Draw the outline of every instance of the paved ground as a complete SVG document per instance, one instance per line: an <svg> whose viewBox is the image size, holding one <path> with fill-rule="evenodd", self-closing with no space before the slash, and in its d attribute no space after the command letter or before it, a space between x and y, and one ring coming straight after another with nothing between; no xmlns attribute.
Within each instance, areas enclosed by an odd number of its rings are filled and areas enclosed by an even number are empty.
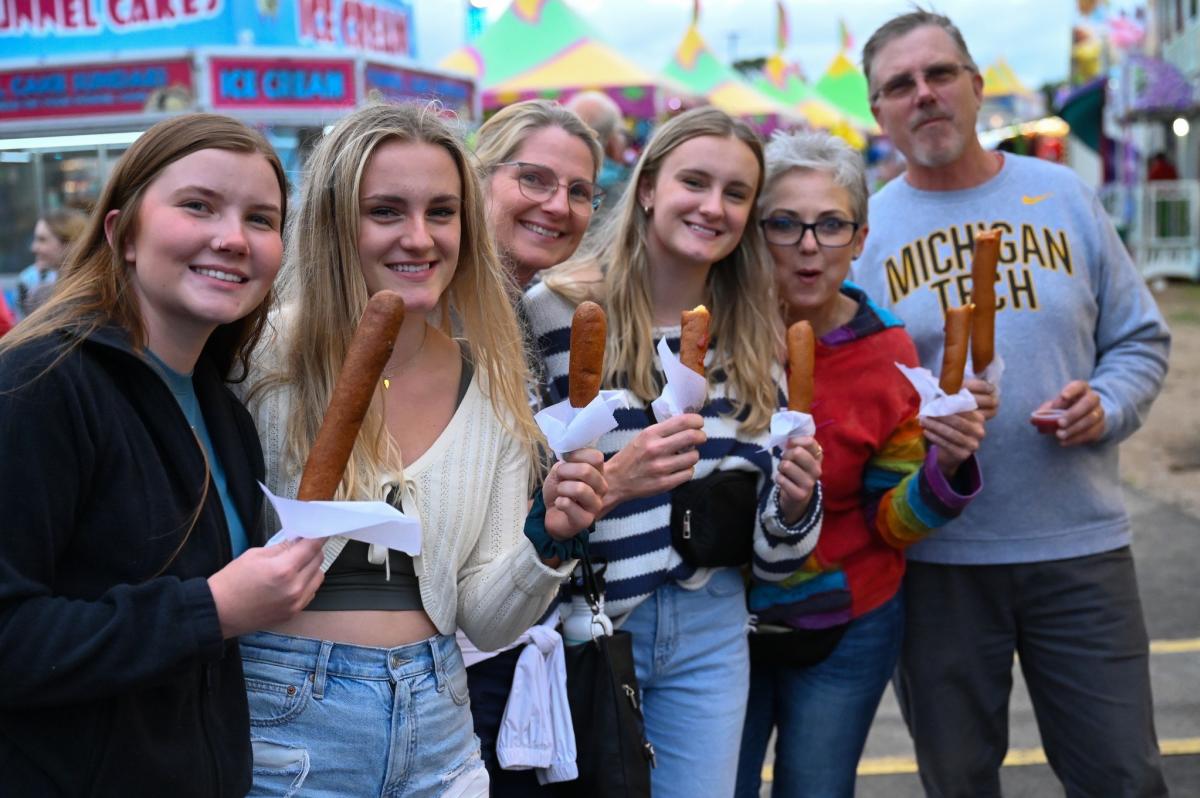
<svg viewBox="0 0 1200 798"><path fill-rule="evenodd" d="M1196 570L1200 540L1200 518L1172 505L1156 500L1138 489L1127 488L1126 496L1135 532L1134 548L1143 603L1152 640L1152 674L1157 728L1169 787L1173 796L1200 796L1200 618ZM860 768L857 795L866 798L914 798L923 795L912 756L912 747L893 696L889 690L876 718ZM1039 736L1019 669L1014 669L1015 688L1011 706L1011 741L1009 762L1001 773L1006 797L1050 798L1064 794L1041 753ZM765 784L762 796L769 796L769 787Z"/></svg>

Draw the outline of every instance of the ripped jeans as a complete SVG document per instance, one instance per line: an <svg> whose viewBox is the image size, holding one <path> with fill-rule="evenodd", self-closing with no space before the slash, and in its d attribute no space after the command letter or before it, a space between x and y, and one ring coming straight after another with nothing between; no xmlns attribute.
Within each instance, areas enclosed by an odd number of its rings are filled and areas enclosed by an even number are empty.
<svg viewBox="0 0 1200 798"><path fill-rule="evenodd" d="M441 636L391 649L373 648L260 632L240 638L250 712L254 762L252 796L333 798L337 796L387 796L457 798L487 796L488 782L473 729L465 668L454 636Z"/></svg>

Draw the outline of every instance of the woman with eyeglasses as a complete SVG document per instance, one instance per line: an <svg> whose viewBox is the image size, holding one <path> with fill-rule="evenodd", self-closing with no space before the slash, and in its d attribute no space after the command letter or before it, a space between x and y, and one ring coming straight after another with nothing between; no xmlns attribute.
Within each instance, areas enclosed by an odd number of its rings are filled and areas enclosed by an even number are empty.
<svg viewBox="0 0 1200 798"><path fill-rule="evenodd" d="M771 254L785 324L807 319L817 336L812 413L821 449L825 518L816 549L802 567L779 582L753 581L748 602L758 624L751 638L751 687L738 770L737 797L758 798L764 755L772 730L777 731L772 796L853 796L856 770L873 717L899 654L904 618L900 581L904 570L903 549L958 515L981 487L975 453L985 432L980 412L918 420L919 396L895 365L917 366L916 349L900 322L846 280L851 262L861 254L867 233L867 188L863 160L846 143L825 133L777 135L766 148L767 178L761 200L762 228Z"/></svg>
<svg viewBox="0 0 1200 798"><path fill-rule="evenodd" d="M574 307L585 298L604 303L608 314L608 342L604 370L604 387L623 390L630 408L616 411L619 426L596 444L607 455L605 513L588 542L591 555L606 562L606 611L631 636L647 736L658 757L651 781L655 798L732 795L748 687L747 616L741 567L682 555L687 546L672 533L672 516L683 517L685 500L718 483L739 500L724 503L717 535L736 536L745 546L743 562L766 579L798 570L813 547L821 522L819 453L812 438L793 438L782 457L766 449L770 416L780 405L782 373L777 356L782 340L768 257L758 231L756 202L763 179L762 147L752 129L712 107L685 112L658 128L632 173L631 183L592 251L526 293L526 307L556 398L567 395L567 342ZM702 407L657 424L647 405L661 393L663 376L655 345L662 339L678 351L682 312L702 303L712 310L711 340L706 359L708 399Z"/></svg>
<svg viewBox="0 0 1200 798"><path fill-rule="evenodd" d="M594 182L603 155L595 133L574 113L551 101L535 100L509 105L492 116L478 131L475 152L486 198L489 227L503 266L522 290L541 272L573 256L605 194ZM501 652L480 652L460 631L459 640L465 656L477 661L467 669L474 723L484 761L491 777L491 795L496 798L543 794L534 770L503 770L495 747L521 649L517 646Z"/></svg>
<svg viewBox="0 0 1200 798"><path fill-rule="evenodd" d="M488 120L478 131L475 151L487 195L489 226L504 264L521 288L526 288L538 273L565 261L574 254L605 194L594 181L604 154L594 132L574 113L551 101L533 100L507 106Z"/></svg>

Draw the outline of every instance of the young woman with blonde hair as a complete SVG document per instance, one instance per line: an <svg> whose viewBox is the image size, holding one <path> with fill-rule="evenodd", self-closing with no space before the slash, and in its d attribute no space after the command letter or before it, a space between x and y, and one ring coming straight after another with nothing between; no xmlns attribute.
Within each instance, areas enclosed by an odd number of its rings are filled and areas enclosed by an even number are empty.
<svg viewBox="0 0 1200 798"><path fill-rule="evenodd" d="M319 546L308 542L256 549L262 498L256 484L264 475L261 450L249 415L223 382L243 374L270 305L270 286L280 266L287 190L281 162L262 136L229 117L195 113L153 125L130 147L114 168L51 299L0 342L0 581L0 793L7 795L244 795L251 785L251 755L238 636L289 619L311 597L321 579Z"/></svg>
<svg viewBox="0 0 1200 798"><path fill-rule="evenodd" d="M61 208L48 213L36 222L31 249L35 261L19 273L17 284L18 311L24 316L30 314L48 298L58 277L58 273L72 243L83 231L87 223L88 215L74 208Z"/></svg>
<svg viewBox="0 0 1200 798"><path fill-rule="evenodd" d="M326 546L327 578L310 606L292 621L244 639L256 766L254 795L315 794L487 795L487 778L472 731L465 672L453 632L460 627L483 648L500 648L513 639L543 612L573 563L564 544L590 525L603 493L600 453L590 450L552 468L539 494L549 511L526 515L538 456L538 433L527 404L528 370L507 279L486 234L482 193L462 146L437 107L374 105L355 111L336 125L313 151L288 247L275 335L265 348L249 399L263 437L270 488L280 495L295 496L303 462L319 427L358 318L372 293L388 288L404 296L407 314L338 493L339 498L387 500L421 519L422 551L416 557L334 537Z"/></svg>
<svg viewBox="0 0 1200 798"><path fill-rule="evenodd" d="M566 333L575 304L586 298L603 302L609 315L605 387L625 389L631 409L618 412L619 428L603 437L597 446L607 455L605 513L588 545L594 557L607 561L607 611L632 635L648 738L658 751L652 786L656 796L732 795L748 686L747 617L740 569L686 562L671 537L673 489L706 485L713 476L745 475L738 490L750 498L745 514L728 520L743 533L755 573L767 579L799 566L815 543L821 521L818 450L810 438L793 439L781 459L765 450L770 416L781 404L780 329L768 259L756 226L756 202L763 175L762 147L752 130L718 110L703 107L666 122L651 139L631 178L632 183L593 252L569 263L527 294L526 307L547 369L552 396L567 395ZM707 360L708 402L699 410L655 424L646 409L663 387L654 345L660 337L678 349L681 312L702 303L712 310L712 341Z"/></svg>

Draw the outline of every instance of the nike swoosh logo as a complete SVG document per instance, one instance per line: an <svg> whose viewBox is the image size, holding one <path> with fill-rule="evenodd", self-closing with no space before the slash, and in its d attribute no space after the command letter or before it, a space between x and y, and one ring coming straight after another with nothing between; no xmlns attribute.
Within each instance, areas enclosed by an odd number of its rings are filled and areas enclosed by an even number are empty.
<svg viewBox="0 0 1200 798"><path fill-rule="evenodd" d="M1022 201L1024 205L1032 206L1038 204L1051 196L1051 193L1047 193L1032 197L1025 195L1022 196Z"/></svg>

